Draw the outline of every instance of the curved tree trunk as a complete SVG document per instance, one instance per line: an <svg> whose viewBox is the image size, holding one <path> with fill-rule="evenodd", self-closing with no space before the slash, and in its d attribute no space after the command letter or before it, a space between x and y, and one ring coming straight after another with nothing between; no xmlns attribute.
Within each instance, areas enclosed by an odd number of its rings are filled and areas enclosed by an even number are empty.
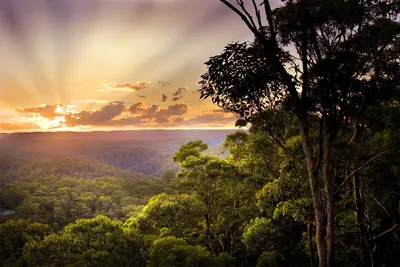
<svg viewBox="0 0 400 267"><path fill-rule="evenodd" d="M307 123L300 118L300 130L302 142L303 150L305 155L308 172L312 198L313 202L315 220L316 232L316 239L319 267L327 267L327 254L325 242L325 233L324 210L321 194L321 189L318 174L319 173L314 171L315 165L313 154L313 147L309 136Z"/></svg>

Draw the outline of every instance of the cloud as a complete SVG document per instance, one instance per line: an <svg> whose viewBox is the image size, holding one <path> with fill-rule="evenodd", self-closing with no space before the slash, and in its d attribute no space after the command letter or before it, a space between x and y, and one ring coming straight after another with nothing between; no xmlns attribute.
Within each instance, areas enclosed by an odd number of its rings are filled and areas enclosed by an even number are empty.
<svg viewBox="0 0 400 267"><path fill-rule="evenodd" d="M168 98L165 94L162 94L162 100L160 101L164 102L169 99Z"/></svg>
<svg viewBox="0 0 400 267"><path fill-rule="evenodd" d="M129 82L127 82L122 84L110 83L101 85L106 89L99 89L98 91L102 92L113 91L134 91L134 92L142 90L148 87L151 83L151 81L139 81L135 83Z"/></svg>
<svg viewBox="0 0 400 267"><path fill-rule="evenodd" d="M172 100L175 101L176 101L182 98L183 97L183 93L187 92L188 91L188 87L181 87L183 88L179 88L172 94L173 96Z"/></svg>
<svg viewBox="0 0 400 267"><path fill-rule="evenodd" d="M188 106L186 104L180 103L179 104L175 104L168 106L167 111L169 114L174 115L182 115L188 111Z"/></svg>
<svg viewBox="0 0 400 267"><path fill-rule="evenodd" d="M91 111L86 111L84 110L74 114L67 114L65 117L65 122L67 126L95 125L101 125L106 124L113 119L120 115L126 109L124 103L120 101L115 101L107 104L99 109Z"/></svg>
<svg viewBox="0 0 400 267"><path fill-rule="evenodd" d="M171 86L171 83L169 82L162 81L158 81L158 84L162 86L162 87Z"/></svg>
<svg viewBox="0 0 400 267"><path fill-rule="evenodd" d="M178 117L188 112L189 107L185 104L182 103L170 105L166 108L160 108L159 105L146 105L142 102L138 102L133 104L129 108L129 110L132 114L137 115L137 118L140 118L141 122L145 122L150 123L152 122L158 124L167 124L174 121Z"/></svg>
<svg viewBox="0 0 400 267"><path fill-rule="evenodd" d="M144 106L143 102L138 102L133 104L129 107L129 111L133 114L140 114L139 108L140 109L142 109L143 105Z"/></svg>
<svg viewBox="0 0 400 267"><path fill-rule="evenodd" d="M32 115L38 115L44 118L50 119L51 120L63 115L64 114L69 114L74 113L74 108L76 107L69 105L57 104L49 105L41 104L43 105L35 106L21 107L16 109L17 112L24 113L28 113Z"/></svg>
<svg viewBox="0 0 400 267"><path fill-rule="evenodd" d="M74 127L107 127L156 127L216 127L233 126L236 120L232 114L226 113L219 109L211 109L199 114L193 114L189 113L190 107L184 103L177 103L166 106L162 106L155 104L148 104L142 101L138 101L130 105L120 101L114 101L102 104L99 109L77 111L70 106L61 104L33 106L15 109L13 116L6 112L0 112L0 125L2 129L11 129L8 131L15 131L29 129L50 129ZM93 102L90 100L81 100L77 102ZM29 116L22 115L27 113Z"/></svg>
<svg viewBox="0 0 400 267"><path fill-rule="evenodd" d="M151 104L146 106L143 102L138 102L131 105L128 110L133 114L139 114L143 120L150 117L154 115L159 109L159 105L157 105Z"/></svg>
<svg viewBox="0 0 400 267"><path fill-rule="evenodd" d="M183 95L183 93L188 91L188 87L181 87L183 88L178 88L173 94L174 98L175 97Z"/></svg>
<svg viewBox="0 0 400 267"><path fill-rule="evenodd" d="M229 113L227 112L222 109L212 109L210 110L205 110L201 113Z"/></svg>
<svg viewBox="0 0 400 267"><path fill-rule="evenodd" d="M184 96L179 96L181 97L174 97L173 96L172 101L174 101L174 102L182 98Z"/></svg>

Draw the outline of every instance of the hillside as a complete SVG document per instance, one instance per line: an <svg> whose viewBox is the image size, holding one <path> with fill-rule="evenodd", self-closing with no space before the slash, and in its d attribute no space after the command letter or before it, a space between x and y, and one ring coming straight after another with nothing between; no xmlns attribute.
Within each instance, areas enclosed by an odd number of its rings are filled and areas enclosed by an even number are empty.
<svg viewBox="0 0 400 267"><path fill-rule="evenodd" d="M160 177L167 169L178 171L178 165L173 162L172 158L173 154L180 146L189 141L201 139L210 145L210 151L220 153L220 146L226 135L233 132L232 130L142 130L136 131L92 132L88 133L84 132L36 133L23 133L5 134L0 140L0 157L5 158L12 158L25 161L33 159L75 159L73 158L86 159L87 163L99 162L125 170L136 172L155 177ZM12 165L19 164L15 161ZM2 159L8 162L9 159Z"/></svg>

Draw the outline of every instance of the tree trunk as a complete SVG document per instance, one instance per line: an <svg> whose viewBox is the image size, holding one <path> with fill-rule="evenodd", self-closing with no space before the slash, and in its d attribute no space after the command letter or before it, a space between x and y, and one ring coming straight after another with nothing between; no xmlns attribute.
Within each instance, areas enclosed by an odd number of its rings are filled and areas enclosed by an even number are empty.
<svg viewBox="0 0 400 267"><path fill-rule="evenodd" d="M303 119L299 117L300 125L300 130L302 141L303 150L305 155L308 170L311 192L313 203L315 220L316 232L316 242L318 255L319 267L327 267L327 259L325 239L324 207L323 209L321 194L321 190L317 172L314 172L315 163L313 157L313 149L311 141L309 137L307 122Z"/></svg>
<svg viewBox="0 0 400 267"><path fill-rule="evenodd" d="M359 189L359 179L358 174L354 174L352 178L353 200L354 198L355 209L354 213L357 225L358 225L362 235L364 242L365 247L364 250L364 264L365 264L369 261L371 267L374 267L374 256L373 245L370 241L369 235L370 237L370 235L364 222L364 204L361 198L360 192Z"/></svg>
<svg viewBox="0 0 400 267"><path fill-rule="evenodd" d="M327 267L334 267L334 252L335 254L334 245L334 226L335 222L334 203L334 194L332 168L332 160L331 155L332 143L332 139L328 133L324 136L323 145L322 170L322 174L324 183L325 194L327 203L327 227L326 231L327 255Z"/></svg>
<svg viewBox="0 0 400 267"><path fill-rule="evenodd" d="M307 230L308 238L308 243L310 255L310 267L312 267L314 266L313 259L314 254L313 250L312 237L312 225L310 221L308 224Z"/></svg>

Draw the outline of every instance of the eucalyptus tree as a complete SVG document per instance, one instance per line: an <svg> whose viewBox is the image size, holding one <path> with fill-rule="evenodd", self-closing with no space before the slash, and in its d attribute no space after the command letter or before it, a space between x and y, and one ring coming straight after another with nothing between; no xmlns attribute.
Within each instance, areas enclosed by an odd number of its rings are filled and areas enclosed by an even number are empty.
<svg viewBox="0 0 400 267"><path fill-rule="evenodd" d="M400 29L399 18L400 2L395 0L382 1L378 0L284 0L273 10L270 1L218 0L239 16L254 35L255 40L252 44L242 43L227 44L222 54L212 57L205 63L209 69L202 77L201 98L211 97L213 102L226 110L237 114L243 119L249 119L254 113L263 114L267 110L275 114L275 119L264 117L265 133L285 151L290 154L281 135L282 130L285 126L280 117L284 111L295 116L301 138L303 153L301 158L291 155L295 161L306 162L314 211L319 266L334 266L335 206L335 192L342 179L331 170L335 169L332 152L339 133L346 132L348 136L347 143L357 143L368 127L363 120L369 110L386 103L397 103L400 83ZM311 134L318 133L317 145L313 144ZM315 119L319 120L317 124L309 123Z"/></svg>

